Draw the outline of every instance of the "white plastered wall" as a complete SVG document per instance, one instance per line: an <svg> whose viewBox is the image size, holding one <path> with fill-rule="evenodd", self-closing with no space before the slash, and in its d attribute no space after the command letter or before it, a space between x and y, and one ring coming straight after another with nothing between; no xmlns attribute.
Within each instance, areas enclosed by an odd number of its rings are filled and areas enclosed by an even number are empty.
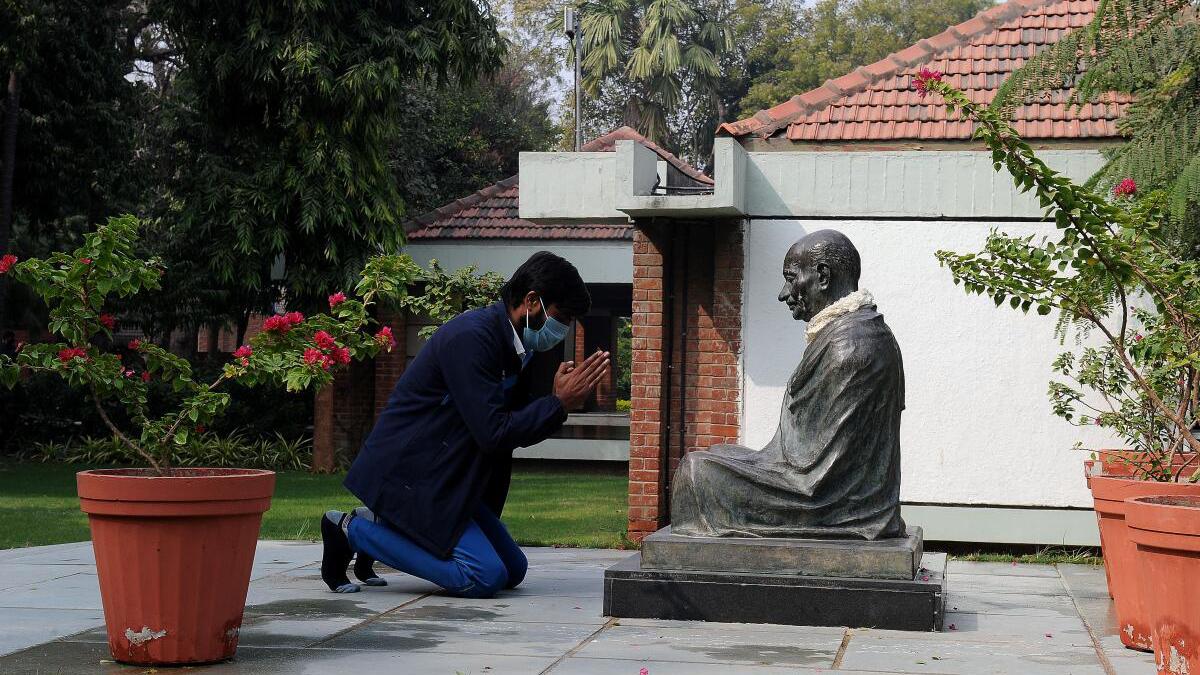
<svg viewBox="0 0 1200 675"><path fill-rule="evenodd" d="M1044 317L996 307L989 298L967 295L933 256L937 250L978 251L992 227L1016 235L1056 233L1052 224L1040 222L1041 210L1030 195L1017 192L1007 174L993 171L989 152L774 152L749 154L746 191L747 212L745 254L743 376L743 441L754 448L770 440L778 422L784 384L804 349L804 323L795 321L776 298L782 283L782 258L792 243L806 234L826 227L842 231L857 245L863 260L861 286L871 291L902 349L906 374L906 408L901 425L902 491L906 518L925 527L930 538L1053 544L1096 544L1094 517L1084 510L1092 505L1081 470L1088 453L1072 448L1078 440L1086 447L1116 447L1121 443L1100 429L1079 429L1054 416L1046 395L1053 358L1067 348L1054 337L1055 315ZM1087 178L1102 162L1098 152L1073 150L1038 153L1051 166L1079 181Z"/></svg>
<svg viewBox="0 0 1200 675"><path fill-rule="evenodd" d="M786 307L778 301L783 255L794 241L810 232L831 227L845 233L861 252L863 269L860 287L870 290L902 349L906 376L906 407L902 421L902 499L907 502L1039 506L1091 506L1080 465L1087 454L1071 447L1081 439L1088 447L1113 447L1113 440L1099 430L1075 428L1052 414L1046 393L1052 359L1065 348L1054 337L1055 315L1042 317L996 306L988 297L966 295L934 258L936 250L977 251L993 225L1016 236L1047 231L1048 225L1010 222L825 220L790 221L757 220L747 226L747 256L744 313L744 441L754 448L766 443L775 432L785 383L804 349L804 323L793 320Z"/></svg>

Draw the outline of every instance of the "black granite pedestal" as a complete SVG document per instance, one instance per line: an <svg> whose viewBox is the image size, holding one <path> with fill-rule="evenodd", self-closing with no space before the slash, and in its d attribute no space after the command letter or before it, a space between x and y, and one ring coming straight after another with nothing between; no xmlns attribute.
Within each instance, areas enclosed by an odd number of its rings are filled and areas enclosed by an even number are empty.
<svg viewBox="0 0 1200 675"><path fill-rule="evenodd" d="M673 535L664 529L643 541L643 551L605 570L604 614L615 617L823 626L840 626L922 631L939 630L942 626L945 589L945 557L931 557L925 563L939 562L936 570L922 564L922 542L919 528L912 529L908 537L884 542L863 542L790 539L693 538Z"/></svg>

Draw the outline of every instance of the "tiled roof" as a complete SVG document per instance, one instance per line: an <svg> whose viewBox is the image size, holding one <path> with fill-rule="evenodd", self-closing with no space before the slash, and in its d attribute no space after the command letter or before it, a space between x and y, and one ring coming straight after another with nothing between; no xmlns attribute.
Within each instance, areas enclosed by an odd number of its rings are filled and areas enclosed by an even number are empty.
<svg viewBox="0 0 1200 675"><path fill-rule="evenodd" d="M518 176L513 176L417 218L406 235L410 241L438 239L570 239L615 240L633 239L633 227L629 224L596 224L544 225L521 219L518 214L519 187Z"/></svg>
<svg viewBox="0 0 1200 675"><path fill-rule="evenodd" d="M519 176L512 176L468 196L420 216L407 224L407 238L411 241L444 239L591 240L632 240L634 227L627 223L540 224L519 218ZM617 140L632 140L642 143L688 176L701 183L712 184L712 179L648 140L629 127L622 127L583 145L583 151L614 151Z"/></svg>
<svg viewBox="0 0 1200 675"><path fill-rule="evenodd" d="M973 124L950 115L939 101L923 100L912 86L912 76L924 67L944 73L946 82L964 91L975 102L990 103L1002 81L1028 58L1062 38L1069 31L1087 25L1094 15L1097 0L1015 0L990 8L971 19L872 64L863 67L747 119L721 125L717 134L766 137L780 134L793 141L967 140L971 135ZM1066 105L1067 90L1054 91L1046 101L1015 107L1011 118L1016 131L1026 139L1101 139L1117 137L1116 120L1128 105L1128 96L1109 94L1101 104L1087 104L1074 111Z"/></svg>
<svg viewBox="0 0 1200 675"><path fill-rule="evenodd" d="M714 184L714 180L649 140L630 127L624 126L582 145L582 151L614 151L616 142L620 140L632 140L640 143L654 152L677 169L694 180L709 185Z"/></svg>

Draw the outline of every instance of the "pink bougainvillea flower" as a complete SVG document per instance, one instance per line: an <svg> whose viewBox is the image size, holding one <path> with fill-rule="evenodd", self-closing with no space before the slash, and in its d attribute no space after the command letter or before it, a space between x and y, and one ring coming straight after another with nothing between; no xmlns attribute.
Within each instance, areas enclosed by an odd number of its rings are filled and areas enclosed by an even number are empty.
<svg viewBox="0 0 1200 675"><path fill-rule="evenodd" d="M340 347L332 349L331 357L334 362L341 365L349 364L351 360L350 352L348 348Z"/></svg>
<svg viewBox="0 0 1200 675"><path fill-rule="evenodd" d="M60 361L65 364L76 358L87 359L87 353L85 349L76 347L77 348L65 348L59 351L57 356Z"/></svg>
<svg viewBox="0 0 1200 675"><path fill-rule="evenodd" d="M929 86L931 82L941 82L943 77L943 73L923 67L913 78L914 85L921 98L925 97L929 90Z"/></svg>
<svg viewBox="0 0 1200 675"><path fill-rule="evenodd" d="M302 313L293 311L294 312L287 312L284 316L287 322L293 326L300 324L304 321L304 316Z"/></svg>
<svg viewBox="0 0 1200 675"><path fill-rule="evenodd" d="M115 329L116 325L116 320L112 315L108 314L101 314L98 318L99 323L109 330Z"/></svg>
<svg viewBox="0 0 1200 675"><path fill-rule="evenodd" d="M127 368L124 372L124 377L129 378L130 378L134 377L136 373L132 370Z"/></svg>
<svg viewBox="0 0 1200 675"><path fill-rule="evenodd" d="M151 379L151 373L148 371L143 371L141 374L141 378L143 382L149 382Z"/></svg>
<svg viewBox="0 0 1200 675"><path fill-rule="evenodd" d="M128 344L128 348L133 351L139 350L142 344L141 340L136 338L131 340Z"/></svg>
<svg viewBox="0 0 1200 675"><path fill-rule="evenodd" d="M287 333L292 327L292 323L288 321L284 315L273 315L265 320L262 327L265 331L283 334Z"/></svg>
<svg viewBox="0 0 1200 675"><path fill-rule="evenodd" d="M337 344L334 338L330 334L323 330L319 330L314 335L314 342L321 350L330 350L336 348Z"/></svg>
<svg viewBox="0 0 1200 675"><path fill-rule="evenodd" d="M17 256L10 254L6 254L0 258L0 274L6 274L18 261Z"/></svg>
<svg viewBox="0 0 1200 675"><path fill-rule="evenodd" d="M253 353L253 349L247 345L243 345L233 352L233 356L240 360L241 365L245 366L249 366L249 358Z"/></svg>
<svg viewBox="0 0 1200 675"><path fill-rule="evenodd" d="M84 264L84 265L88 265L92 264L93 260L91 258L83 257L85 258L80 258L80 262Z"/></svg>
<svg viewBox="0 0 1200 675"><path fill-rule="evenodd" d="M648 668L644 667L640 669L639 674L640 675L649 675L649 671Z"/></svg>
<svg viewBox="0 0 1200 675"><path fill-rule="evenodd" d="M345 293L340 291L329 296L328 299L329 305L331 309L335 308L347 300Z"/></svg>
<svg viewBox="0 0 1200 675"><path fill-rule="evenodd" d="M1117 197L1133 197L1137 192L1138 188L1136 182L1130 178L1125 178L1118 183L1113 189L1113 194Z"/></svg>
<svg viewBox="0 0 1200 675"><path fill-rule="evenodd" d="M384 326L375 334L374 339L379 345L390 351L396 344L391 327Z"/></svg>
<svg viewBox="0 0 1200 675"><path fill-rule="evenodd" d="M1135 335L1135 341L1140 342L1144 339L1144 337L1141 333Z"/></svg>
<svg viewBox="0 0 1200 675"><path fill-rule="evenodd" d="M303 360L304 364L310 366L319 364L324 357L324 354L319 349L313 348L307 348L303 354Z"/></svg>

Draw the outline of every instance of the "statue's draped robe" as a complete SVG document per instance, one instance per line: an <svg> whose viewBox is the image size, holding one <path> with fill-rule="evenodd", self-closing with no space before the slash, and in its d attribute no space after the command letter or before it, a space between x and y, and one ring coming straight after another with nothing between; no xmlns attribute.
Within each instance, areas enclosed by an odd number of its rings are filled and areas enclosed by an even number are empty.
<svg viewBox="0 0 1200 675"><path fill-rule="evenodd" d="M881 315L871 305L839 316L821 328L805 349L802 360L787 384L777 435L762 451L735 445L719 445L683 456L671 488L671 524L675 534L698 536L798 537L878 539L905 535L899 507L900 463L899 428L904 402L903 368L899 347Z"/></svg>

